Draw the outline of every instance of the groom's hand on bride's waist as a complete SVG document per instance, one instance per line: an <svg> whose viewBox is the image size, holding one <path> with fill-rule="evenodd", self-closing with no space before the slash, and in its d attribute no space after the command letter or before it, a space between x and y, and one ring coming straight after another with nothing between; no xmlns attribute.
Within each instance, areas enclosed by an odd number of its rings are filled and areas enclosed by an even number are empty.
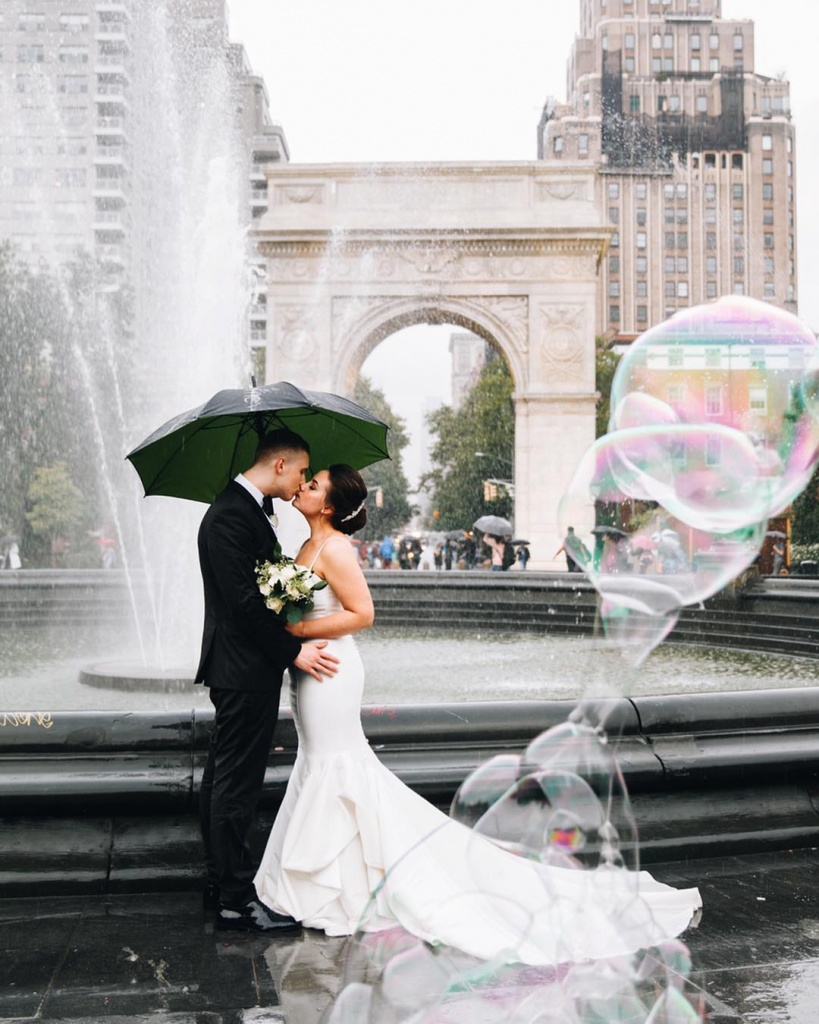
<svg viewBox="0 0 819 1024"><path fill-rule="evenodd" d="M334 655L325 650L328 641L318 641L303 644L299 655L293 663L296 668L312 676L319 681L323 681L323 677L330 677L336 674L338 669L339 659Z"/></svg>

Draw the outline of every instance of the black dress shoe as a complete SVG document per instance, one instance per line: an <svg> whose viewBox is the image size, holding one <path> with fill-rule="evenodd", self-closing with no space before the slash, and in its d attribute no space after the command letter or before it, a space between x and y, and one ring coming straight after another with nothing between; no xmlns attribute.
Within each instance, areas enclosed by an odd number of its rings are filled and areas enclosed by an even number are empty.
<svg viewBox="0 0 819 1024"><path fill-rule="evenodd" d="M270 934L276 934L300 930L301 926L294 918L276 913L257 900L252 900L238 908L220 905L216 917L216 930L234 930Z"/></svg>

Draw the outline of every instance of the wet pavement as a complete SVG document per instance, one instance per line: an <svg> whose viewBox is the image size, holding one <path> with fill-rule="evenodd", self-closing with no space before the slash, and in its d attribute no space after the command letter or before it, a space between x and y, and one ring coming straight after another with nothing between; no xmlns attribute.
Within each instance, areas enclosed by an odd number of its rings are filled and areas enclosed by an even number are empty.
<svg viewBox="0 0 819 1024"><path fill-rule="evenodd" d="M197 891L107 896L71 896L0 900L0 1021L85 1021L98 1020L184 1024L317 1024L335 996L348 942L309 931L273 941L215 932ZM817 1024L819 1012L819 851L811 849L652 866L655 876L674 885L699 885L705 908L700 926L684 936L694 960L693 986L704 991L707 1019L715 1024L750 1021L754 1024Z"/></svg>

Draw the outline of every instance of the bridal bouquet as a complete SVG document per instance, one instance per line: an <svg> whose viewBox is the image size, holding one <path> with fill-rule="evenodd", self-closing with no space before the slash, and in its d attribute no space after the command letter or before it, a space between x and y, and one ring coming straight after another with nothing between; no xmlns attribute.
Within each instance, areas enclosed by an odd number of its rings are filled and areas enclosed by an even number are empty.
<svg viewBox="0 0 819 1024"><path fill-rule="evenodd" d="M256 579L267 608L289 623L298 623L314 606L313 593L327 586L327 582L318 578L311 570L296 564L293 560L283 556L279 550L279 557L274 561L256 562Z"/></svg>

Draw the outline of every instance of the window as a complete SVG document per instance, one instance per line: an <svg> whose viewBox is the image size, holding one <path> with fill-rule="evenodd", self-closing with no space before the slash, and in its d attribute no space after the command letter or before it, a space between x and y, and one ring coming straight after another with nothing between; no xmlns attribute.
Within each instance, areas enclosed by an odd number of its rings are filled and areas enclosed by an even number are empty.
<svg viewBox="0 0 819 1024"><path fill-rule="evenodd" d="M83 168L60 168L55 171L54 185L58 187L84 187L86 183L86 170Z"/></svg>
<svg viewBox="0 0 819 1024"><path fill-rule="evenodd" d="M688 282L684 281L678 281L677 284L677 296L683 298L687 298L689 293L688 288Z"/></svg>
<svg viewBox="0 0 819 1024"><path fill-rule="evenodd" d="M773 275L775 270L775 262L773 257L768 256L763 258L763 267L765 274Z"/></svg>
<svg viewBox="0 0 819 1024"><path fill-rule="evenodd" d="M674 68L673 57L663 57L663 71L669 73L673 72Z"/></svg>
<svg viewBox="0 0 819 1024"><path fill-rule="evenodd" d="M44 46L41 44L23 44L17 46L17 61L20 63L40 63L44 62L45 58Z"/></svg>
<svg viewBox="0 0 819 1024"><path fill-rule="evenodd" d="M18 19L18 30L21 32L41 32L45 30L45 14L41 13L20 13Z"/></svg>
<svg viewBox="0 0 819 1024"><path fill-rule="evenodd" d="M733 264L733 271L735 276L743 276L745 272L745 262L744 257L734 257Z"/></svg>
<svg viewBox="0 0 819 1024"><path fill-rule="evenodd" d="M647 297L647 281L643 280L638 280L635 285L635 293L638 298L642 298Z"/></svg>
<svg viewBox="0 0 819 1024"><path fill-rule="evenodd" d="M660 57L652 57L652 73L659 74L662 70L662 63Z"/></svg>
<svg viewBox="0 0 819 1024"><path fill-rule="evenodd" d="M83 46L73 45L60 46L58 53L58 59L61 64L87 64L89 59L88 48Z"/></svg>
<svg viewBox="0 0 819 1024"><path fill-rule="evenodd" d="M763 158L762 165L762 173L766 175L773 175L773 162L772 158Z"/></svg>
<svg viewBox="0 0 819 1024"><path fill-rule="evenodd" d="M717 274L717 262L716 257L712 256L708 256L705 261L706 267L706 273L711 274Z"/></svg>
<svg viewBox="0 0 819 1024"><path fill-rule="evenodd" d="M675 216L676 210L672 207L666 207L664 211L664 223L668 225L673 225L675 222Z"/></svg>
<svg viewBox="0 0 819 1024"><path fill-rule="evenodd" d="M555 136L553 140L553 152L557 155L562 153L564 145L564 140L562 136Z"/></svg>
<svg viewBox="0 0 819 1024"><path fill-rule="evenodd" d="M709 60L709 71L713 73L719 72L720 68L719 58L715 57L711 57Z"/></svg>
<svg viewBox="0 0 819 1024"><path fill-rule="evenodd" d="M690 44L691 50L699 51L701 47L701 37L700 33L694 33L691 35Z"/></svg>
<svg viewBox="0 0 819 1024"><path fill-rule="evenodd" d="M745 290L744 283L741 281L735 281L732 288L732 293L738 295L745 295Z"/></svg>
<svg viewBox="0 0 819 1024"><path fill-rule="evenodd" d="M706 284L706 298L715 298L717 295L717 285L716 281L709 280Z"/></svg>
<svg viewBox="0 0 819 1024"><path fill-rule="evenodd" d="M787 174L788 178L793 177L793 162L789 160L787 163Z"/></svg>
<svg viewBox="0 0 819 1024"><path fill-rule="evenodd" d="M647 305L641 304L636 306L636 319L638 323L647 323L648 317Z"/></svg>
<svg viewBox="0 0 819 1024"><path fill-rule="evenodd" d="M57 145L57 155L81 156L87 154L87 144L85 138L62 138Z"/></svg>
<svg viewBox="0 0 819 1024"><path fill-rule="evenodd" d="M763 211L763 225L774 225L774 212L772 208L765 208Z"/></svg>
<svg viewBox="0 0 819 1024"><path fill-rule="evenodd" d="M679 412L684 408L685 398L685 385L673 385L668 388L667 395L667 401L670 406ZM683 353L678 350L671 350L669 361L670 365L681 365L681 357Z"/></svg>
<svg viewBox="0 0 819 1024"><path fill-rule="evenodd" d="M775 286L774 282L766 281L763 286L763 297L767 299L771 299L775 298Z"/></svg>
<svg viewBox="0 0 819 1024"><path fill-rule="evenodd" d="M687 198L687 185L684 183L678 183L676 187L676 193L677 199L683 200Z"/></svg>
<svg viewBox="0 0 819 1024"><path fill-rule="evenodd" d="M636 223L642 226L646 225L647 219L647 212L645 207L641 207L636 209Z"/></svg>
<svg viewBox="0 0 819 1024"><path fill-rule="evenodd" d="M635 269L637 274L645 274L647 271L647 258L644 256L637 256L635 262Z"/></svg>
<svg viewBox="0 0 819 1024"><path fill-rule="evenodd" d="M613 206L609 208L608 213L609 221L613 224L617 224L619 220L619 207Z"/></svg>
<svg viewBox="0 0 819 1024"><path fill-rule="evenodd" d="M83 75L58 75L58 92L69 94L83 94L88 92L88 78Z"/></svg>
<svg viewBox="0 0 819 1024"><path fill-rule="evenodd" d="M674 184L665 184L663 189L663 193L664 199L669 200L673 200L674 196Z"/></svg>
<svg viewBox="0 0 819 1024"><path fill-rule="evenodd" d="M611 248L619 248L619 232L613 232L610 243ZM639 249L639 241L637 242L638 247ZM642 246L645 247L645 245Z"/></svg>
<svg viewBox="0 0 819 1024"><path fill-rule="evenodd" d="M59 19L59 27L62 32L72 33L76 34L89 31L89 16L82 14L60 14Z"/></svg>
<svg viewBox="0 0 819 1024"><path fill-rule="evenodd" d="M699 73L701 70L701 61L699 56L691 56L691 71L694 73Z"/></svg>
<svg viewBox="0 0 819 1024"><path fill-rule="evenodd" d="M767 133L762 135L762 151L771 151L773 147L772 135Z"/></svg>
<svg viewBox="0 0 819 1024"><path fill-rule="evenodd" d="M615 323L620 321L620 306L617 304L609 306L609 322Z"/></svg>
<svg viewBox="0 0 819 1024"><path fill-rule="evenodd" d="M709 37L709 46L711 50L718 50L720 45L719 35L716 33L712 33Z"/></svg>
<svg viewBox="0 0 819 1024"><path fill-rule="evenodd" d="M705 389L705 407L706 415L713 416L718 416L722 415L723 409L723 390L721 386L717 385L708 385Z"/></svg>
<svg viewBox="0 0 819 1024"><path fill-rule="evenodd" d="M669 98L669 110L672 112L679 112L681 108L681 103L679 95L673 94Z"/></svg>
<svg viewBox="0 0 819 1024"><path fill-rule="evenodd" d="M630 112L635 113L640 112L640 95L631 95L629 98Z"/></svg>
<svg viewBox="0 0 819 1024"><path fill-rule="evenodd" d="M717 246L716 241L716 232L712 232L708 231L710 232L706 232L706 249L716 249Z"/></svg>
<svg viewBox="0 0 819 1024"><path fill-rule="evenodd" d="M706 465L711 466L718 466L721 462L721 438L709 436L706 440L706 453L705 457Z"/></svg>
<svg viewBox="0 0 819 1024"><path fill-rule="evenodd" d="M664 294L666 298L674 298L676 295L676 286L674 280L670 280L665 282L664 289Z"/></svg>
<svg viewBox="0 0 819 1024"><path fill-rule="evenodd" d="M673 274L675 271L676 262L674 256L666 256L664 262L664 269L667 274Z"/></svg>
<svg viewBox="0 0 819 1024"><path fill-rule="evenodd" d="M620 270L620 263L619 256L610 256L608 264L609 272L613 274L618 274Z"/></svg>
<svg viewBox="0 0 819 1024"><path fill-rule="evenodd" d="M773 183L763 183L762 190L762 196L763 200L772 201L773 199Z"/></svg>
<svg viewBox="0 0 819 1024"><path fill-rule="evenodd" d="M742 252L745 247L745 235L741 232L736 232L733 237L733 247L735 251Z"/></svg>
<svg viewBox="0 0 819 1024"><path fill-rule="evenodd" d="M742 225L744 222L744 210L740 207L736 207L732 209L732 220L735 225Z"/></svg>
<svg viewBox="0 0 819 1024"><path fill-rule="evenodd" d="M766 232L763 236L763 243L765 249L774 249L774 234L770 232Z"/></svg>
<svg viewBox="0 0 819 1024"><path fill-rule="evenodd" d="M744 195L744 188L742 183L736 183L732 185L732 196L734 200L738 201L743 199Z"/></svg>
<svg viewBox="0 0 819 1024"><path fill-rule="evenodd" d="M664 237L664 247L667 249L674 249L676 244L676 239L675 234L672 230L672 232L665 232Z"/></svg>
<svg viewBox="0 0 819 1024"><path fill-rule="evenodd" d="M688 249L688 232L679 232L677 235L677 247L680 249Z"/></svg>
<svg viewBox="0 0 819 1024"><path fill-rule="evenodd" d="M620 192L619 187L619 183L615 182L609 182L608 186L607 191L608 198L614 200L619 199Z"/></svg>
<svg viewBox="0 0 819 1024"><path fill-rule="evenodd" d="M688 224L688 212L687 208L681 207L676 209L676 222L679 224Z"/></svg>
<svg viewBox="0 0 819 1024"><path fill-rule="evenodd" d="M578 155L587 155L589 148L589 138L588 134L580 134L578 137Z"/></svg>
<svg viewBox="0 0 819 1024"><path fill-rule="evenodd" d="M637 249L646 249L646 232L638 231L635 236L636 244Z"/></svg>
<svg viewBox="0 0 819 1024"><path fill-rule="evenodd" d="M707 113L708 109L708 104L707 95L701 94L696 97L696 111L699 113Z"/></svg>
<svg viewBox="0 0 819 1024"><path fill-rule="evenodd" d="M664 49L673 49L674 41L673 34L669 32L666 32L663 37L663 45Z"/></svg>
<svg viewBox="0 0 819 1024"><path fill-rule="evenodd" d="M688 259L686 255L682 257L677 257L676 264L676 269L678 273L684 274L688 272Z"/></svg>
<svg viewBox="0 0 819 1024"><path fill-rule="evenodd" d="M733 48L735 52L740 52L744 50L744 37L741 32L737 32L734 36L733 41Z"/></svg>
<svg viewBox="0 0 819 1024"><path fill-rule="evenodd" d="M609 297L616 298L620 296L620 285L618 281L610 281L609 286Z"/></svg>
<svg viewBox="0 0 819 1024"><path fill-rule="evenodd" d="M644 182L639 182L635 184L635 198L639 200L645 200L647 197L647 184Z"/></svg>
<svg viewBox="0 0 819 1024"><path fill-rule="evenodd" d="M750 410L764 415L767 414L767 388L760 386L756 386L749 389L749 404Z"/></svg>
<svg viewBox="0 0 819 1024"><path fill-rule="evenodd" d="M714 202L716 199L716 185L713 183L706 183L704 187L704 197L707 202Z"/></svg>
<svg viewBox="0 0 819 1024"><path fill-rule="evenodd" d="M662 37L660 33L653 33L651 39L651 45L652 49L661 49L662 45Z"/></svg>
<svg viewBox="0 0 819 1024"><path fill-rule="evenodd" d="M635 37L634 33L629 32L625 34L624 40L625 50L633 50L635 47Z"/></svg>

